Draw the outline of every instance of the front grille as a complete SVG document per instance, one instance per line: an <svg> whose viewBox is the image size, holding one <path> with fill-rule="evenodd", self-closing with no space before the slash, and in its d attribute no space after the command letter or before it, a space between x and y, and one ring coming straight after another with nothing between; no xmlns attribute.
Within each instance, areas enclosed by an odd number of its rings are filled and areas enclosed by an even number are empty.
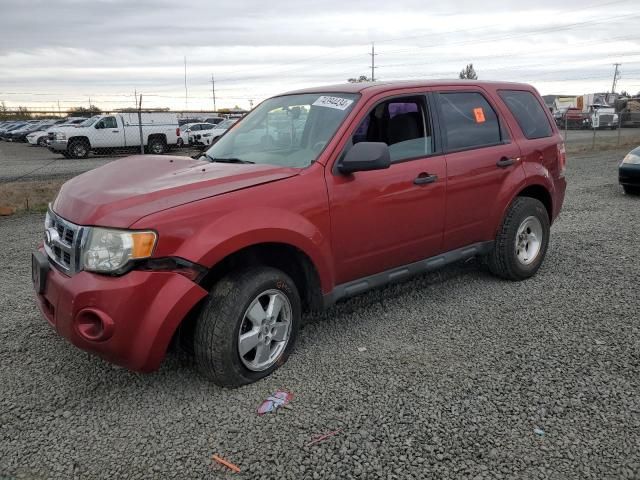
<svg viewBox="0 0 640 480"><path fill-rule="evenodd" d="M84 231L83 227L74 224L60 217L49 208L45 222L45 237L44 246L50 261L61 270L68 275L72 275L80 270L80 251L82 236Z"/></svg>
<svg viewBox="0 0 640 480"><path fill-rule="evenodd" d="M609 123L613 121L613 115L609 114L603 114L599 116L599 118L601 123Z"/></svg>

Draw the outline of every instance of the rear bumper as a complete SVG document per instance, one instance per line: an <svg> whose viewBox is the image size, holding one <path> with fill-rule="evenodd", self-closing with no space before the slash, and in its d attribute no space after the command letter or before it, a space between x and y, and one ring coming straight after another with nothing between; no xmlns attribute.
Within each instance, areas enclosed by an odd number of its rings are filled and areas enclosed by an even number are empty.
<svg viewBox="0 0 640 480"><path fill-rule="evenodd" d="M619 168L619 183L622 185L636 186L640 186L640 164L622 164Z"/></svg>
<svg viewBox="0 0 640 480"><path fill-rule="evenodd" d="M95 354L108 361L132 370L145 372L155 370L160 365L176 328L189 312L208 292L180 274L167 272L132 271L120 277L111 277L84 272L68 277L52 266L48 273L44 292L36 295L37 303L43 315L59 334L81 349ZM104 321L105 327L99 341L88 338L82 324L88 315L96 315Z"/></svg>
<svg viewBox="0 0 640 480"><path fill-rule="evenodd" d="M567 183L565 178L563 177L561 178L557 178L554 183L554 193L552 203L552 217L551 219L552 223L557 219L561 211L564 201Z"/></svg>

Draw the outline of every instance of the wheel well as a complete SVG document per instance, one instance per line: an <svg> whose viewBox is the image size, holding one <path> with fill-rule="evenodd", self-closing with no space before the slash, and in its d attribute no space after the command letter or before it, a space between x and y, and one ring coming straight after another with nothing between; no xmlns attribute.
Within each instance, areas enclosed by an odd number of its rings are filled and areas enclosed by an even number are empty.
<svg viewBox="0 0 640 480"><path fill-rule="evenodd" d="M304 311L322 309L322 296L319 276L313 262L304 252L288 244L272 243L265 243L247 247L228 256L211 268L201 283L202 287L208 290L219 280L233 270L261 265L276 268L284 272L291 277L299 291Z"/></svg>
<svg viewBox="0 0 640 480"><path fill-rule="evenodd" d="M91 146L90 142L88 138L83 136L77 136L75 137L70 137L67 142L68 146L69 145L74 141L82 141L88 145L89 147Z"/></svg>
<svg viewBox="0 0 640 480"><path fill-rule="evenodd" d="M166 144L167 142L167 138L165 134L152 134L148 136L148 143L155 139L159 139L165 143Z"/></svg>
<svg viewBox="0 0 640 480"><path fill-rule="evenodd" d="M518 195L520 197L528 197L536 199L540 201L544 205L548 215L550 222L553 214L552 205L552 199L550 194L546 188L540 185L531 185L522 190Z"/></svg>

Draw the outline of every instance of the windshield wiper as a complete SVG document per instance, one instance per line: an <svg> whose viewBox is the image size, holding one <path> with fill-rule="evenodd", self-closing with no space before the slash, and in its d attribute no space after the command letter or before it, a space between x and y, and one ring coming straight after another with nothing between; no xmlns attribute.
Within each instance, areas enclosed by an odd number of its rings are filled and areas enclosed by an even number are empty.
<svg viewBox="0 0 640 480"><path fill-rule="evenodd" d="M246 164L254 164L255 162L244 160L237 158L216 158L212 157L207 154L207 158L209 158L211 162L220 163L225 163Z"/></svg>

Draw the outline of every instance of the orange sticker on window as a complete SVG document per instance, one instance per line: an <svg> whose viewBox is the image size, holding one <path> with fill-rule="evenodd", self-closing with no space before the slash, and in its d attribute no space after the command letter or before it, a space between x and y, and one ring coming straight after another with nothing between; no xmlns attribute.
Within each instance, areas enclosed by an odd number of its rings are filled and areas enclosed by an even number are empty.
<svg viewBox="0 0 640 480"><path fill-rule="evenodd" d="M476 123L481 123L485 122L485 118L483 109L479 107L480 108L474 108L473 110L475 117Z"/></svg>

